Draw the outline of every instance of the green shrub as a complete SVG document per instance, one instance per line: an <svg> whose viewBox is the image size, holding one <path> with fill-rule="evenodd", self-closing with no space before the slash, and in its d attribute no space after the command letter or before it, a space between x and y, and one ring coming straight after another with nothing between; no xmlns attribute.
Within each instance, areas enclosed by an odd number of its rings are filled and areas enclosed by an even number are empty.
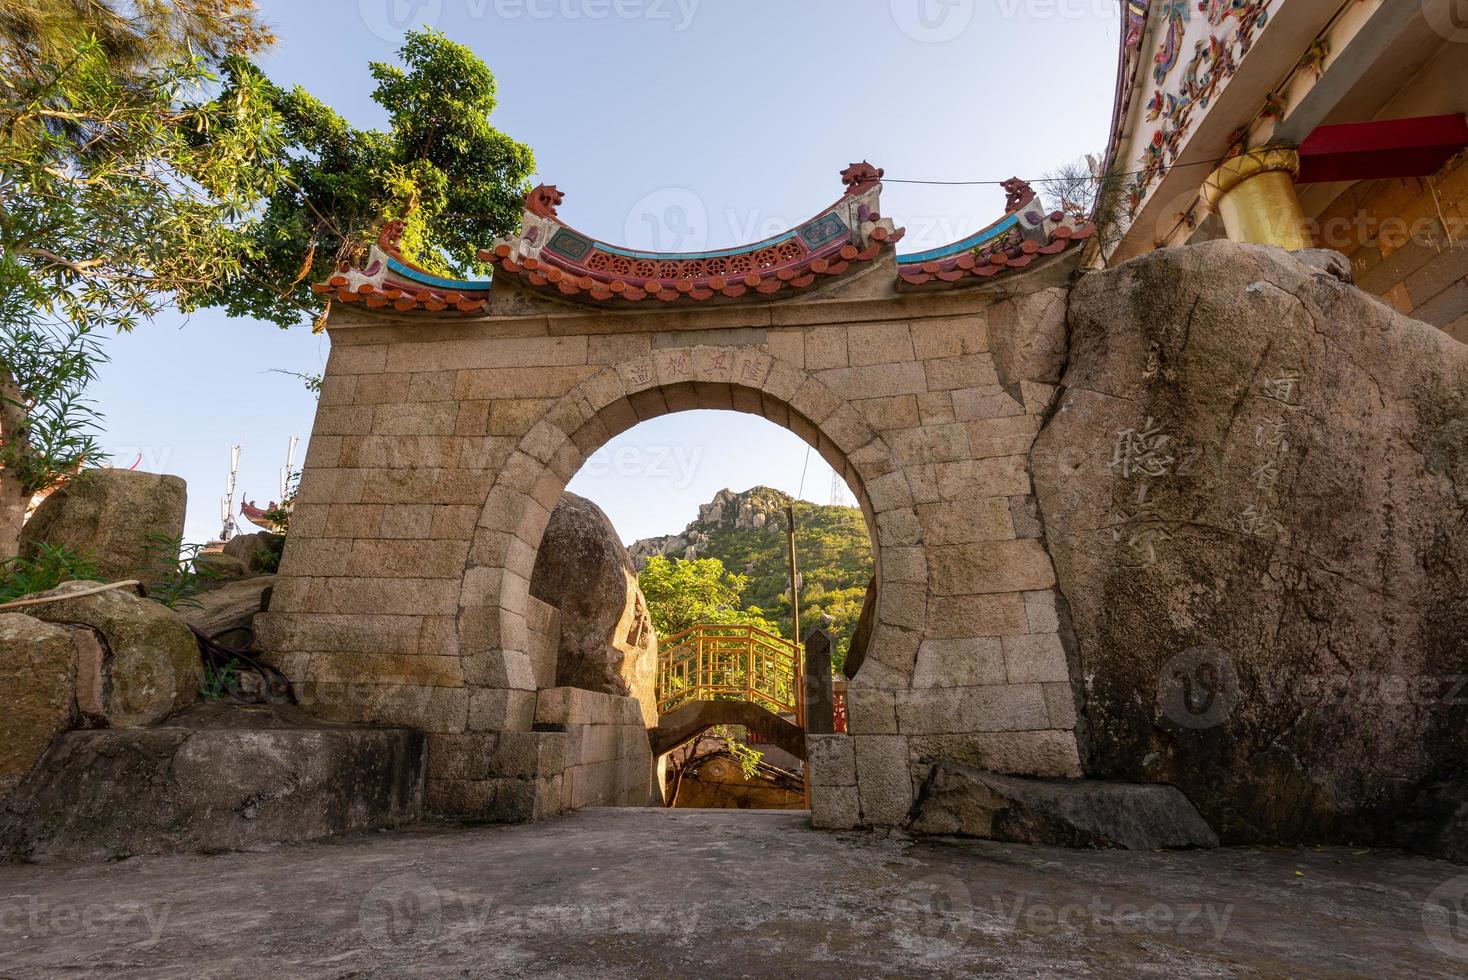
<svg viewBox="0 0 1468 980"><path fill-rule="evenodd" d="M50 590L67 581L98 579L100 574L89 556L78 553L68 547L38 544L38 553L33 558L17 557L0 561L0 603L8 602L33 593Z"/></svg>

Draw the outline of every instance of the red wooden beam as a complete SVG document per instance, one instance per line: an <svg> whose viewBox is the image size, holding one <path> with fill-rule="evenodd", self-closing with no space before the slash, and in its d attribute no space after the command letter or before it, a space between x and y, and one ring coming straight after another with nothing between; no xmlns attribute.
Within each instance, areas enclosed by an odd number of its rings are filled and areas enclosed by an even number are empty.
<svg viewBox="0 0 1468 980"><path fill-rule="evenodd" d="M1429 176L1434 173L1468 144L1468 118L1461 114L1318 126L1301 145L1299 183L1364 180Z"/></svg>

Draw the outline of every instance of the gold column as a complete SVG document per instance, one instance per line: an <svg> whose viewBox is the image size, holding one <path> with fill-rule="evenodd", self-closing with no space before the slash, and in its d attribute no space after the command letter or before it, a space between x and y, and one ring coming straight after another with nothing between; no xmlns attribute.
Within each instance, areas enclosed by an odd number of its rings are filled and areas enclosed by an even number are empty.
<svg viewBox="0 0 1468 980"><path fill-rule="evenodd" d="M1236 242L1277 245L1290 250L1313 248L1315 243L1295 191L1294 178L1299 168L1298 152L1295 147L1276 145L1250 150L1225 162L1209 175L1203 186L1204 197L1222 220L1229 240Z"/></svg>

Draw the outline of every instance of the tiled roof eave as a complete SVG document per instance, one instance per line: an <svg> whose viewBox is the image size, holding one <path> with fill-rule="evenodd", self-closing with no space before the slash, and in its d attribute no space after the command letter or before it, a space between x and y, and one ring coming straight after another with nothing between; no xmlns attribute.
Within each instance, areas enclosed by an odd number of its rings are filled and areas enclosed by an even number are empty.
<svg viewBox="0 0 1468 980"><path fill-rule="evenodd" d="M1043 264L1094 236L1096 227L1088 222L1077 226L1062 224L1052 228L1046 241L1027 239L1006 249L965 253L945 260L899 264L899 278L902 285L909 287L944 288L992 280Z"/></svg>

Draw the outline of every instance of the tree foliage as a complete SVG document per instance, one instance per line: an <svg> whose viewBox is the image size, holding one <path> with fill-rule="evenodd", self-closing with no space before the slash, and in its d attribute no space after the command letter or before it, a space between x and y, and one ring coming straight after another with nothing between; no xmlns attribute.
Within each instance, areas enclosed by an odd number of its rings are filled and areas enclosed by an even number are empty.
<svg viewBox="0 0 1468 980"><path fill-rule="evenodd" d="M258 85L239 87L224 99L212 97L216 61L268 44L269 34L254 21L253 4L242 0L147 0L125 4L100 0L21 0L0 10L0 402L0 556L12 554L28 491L44 487L90 457L90 411L80 396L97 360L96 333L107 327L126 331L172 302L189 309L205 291L241 273L235 236L279 176L272 163L278 143L275 116Z"/></svg>
<svg viewBox="0 0 1468 980"><path fill-rule="evenodd" d="M262 89L283 123L286 179L280 183L244 242L248 282L219 289L202 300L238 315L249 315L287 326L320 316L322 302L308 287L329 277L341 261L360 261L387 219L407 222L400 246L406 256L433 273L455 277L483 274L476 250L517 227L534 162L532 150L494 128L488 121L498 102L495 75L472 51L433 31L409 32L399 53L403 64L371 63L370 70L377 84L372 98L387 111L391 123L386 131L357 129L301 87L287 90L268 82L257 68L239 60L229 63L227 93Z"/></svg>
<svg viewBox="0 0 1468 980"><path fill-rule="evenodd" d="M796 547L802 583L800 612L802 634L823 624L833 639L833 662L839 668L844 661L873 570L870 540L862 512L858 508L793 501L796 519ZM744 600L780 625L784 635L789 635L791 624L786 523L783 510L794 498L771 488L754 488L746 494L759 510L771 516L759 530L741 529L731 520L701 526L709 541L700 551L701 557L715 558L745 579Z"/></svg>
<svg viewBox="0 0 1468 980"><path fill-rule="evenodd" d="M94 332L84 325L33 323L0 316L6 335L0 342L1 374L8 375L0 392L0 467L8 479L18 482L17 494L26 500L42 491L52 489L63 475L77 471L100 455L95 440L97 415L84 393L103 357Z"/></svg>
<svg viewBox="0 0 1468 980"><path fill-rule="evenodd" d="M0 8L0 63L7 74L42 75L48 66L61 62L80 36L92 36L112 69L126 74L195 53L211 63L232 55L252 55L270 46L275 38L258 19L255 0L133 0L124 4L113 0L7 0Z"/></svg>
<svg viewBox="0 0 1468 980"><path fill-rule="evenodd" d="M747 577L726 571L722 562L716 559L684 560L655 556L648 559L639 575L639 584L647 601L648 611L661 642L696 625L749 625L780 636L778 625L765 617L759 607L745 606L744 593Z"/></svg>
<svg viewBox="0 0 1468 980"><path fill-rule="evenodd" d="M1120 206L1122 199L1122 181L1116 173L1102 172L1098 158L1086 157L1048 172L1039 182L1041 195L1047 209L1062 211L1071 220L1077 222L1092 222L1097 226L1096 241L1106 249L1120 240Z"/></svg>

